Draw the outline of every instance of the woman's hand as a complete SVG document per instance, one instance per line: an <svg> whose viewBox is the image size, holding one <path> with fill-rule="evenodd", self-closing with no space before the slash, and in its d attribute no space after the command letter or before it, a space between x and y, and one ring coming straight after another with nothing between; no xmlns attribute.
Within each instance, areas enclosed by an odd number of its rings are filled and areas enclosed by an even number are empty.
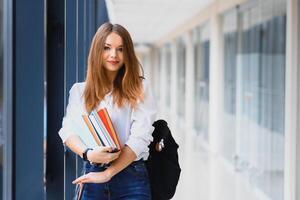
<svg viewBox="0 0 300 200"><path fill-rule="evenodd" d="M102 171L104 172L91 172L86 174L79 177L71 183L75 184L90 183L104 183L109 181L112 177L107 171Z"/></svg>
<svg viewBox="0 0 300 200"><path fill-rule="evenodd" d="M87 156L88 160L93 163L109 163L118 158L120 154L120 151L113 153L110 152L114 150L113 149L112 147L106 147L100 146L98 147L97 147L92 150L88 151Z"/></svg>

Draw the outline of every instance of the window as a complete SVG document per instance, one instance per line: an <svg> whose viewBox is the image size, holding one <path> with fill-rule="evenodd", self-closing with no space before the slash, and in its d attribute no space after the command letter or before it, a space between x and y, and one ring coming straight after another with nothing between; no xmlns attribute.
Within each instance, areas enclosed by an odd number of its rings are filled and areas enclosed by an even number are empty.
<svg viewBox="0 0 300 200"><path fill-rule="evenodd" d="M224 80L225 84L224 101L224 108L225 112L224 119L225 140L223 145L222 152L226 158L234 163L237 170L243 173L252 185L260 190L271 199L283 199L284 171L284 114L285 62L286 22L286 2L283 0L273 1L269 0L267 1L251 1L224 15L223 22L224 56Z"/></svg>
<svg viewBox="0 0 300 200"><path fill-rule="evenodd" d="M209 50L210 46L209 35L209 28L207 24L197 28L193 32L193 38L195 61L195 79L194 77L195 83L195 96L194 94L195 99L194 122L194 126L198 134L203 136L208 141L208 135L209 103Z"/></svg>
<svg viewBox="0 0 300 200"><path fill-rule="evenodd" d="M223 62L224 70L224 120L224 124L222 136L223 145L221 146L223 156L228 160L232 162L234 161L234 156L236 153L236 132L235 128L237 122L235 118L236 116L236 106L237 92L236 88L237 76L237 49L238 45L237 18L237 14L236 9L225 14L223 18L223 26L222 28L224 44L224 58Z"/></svg>

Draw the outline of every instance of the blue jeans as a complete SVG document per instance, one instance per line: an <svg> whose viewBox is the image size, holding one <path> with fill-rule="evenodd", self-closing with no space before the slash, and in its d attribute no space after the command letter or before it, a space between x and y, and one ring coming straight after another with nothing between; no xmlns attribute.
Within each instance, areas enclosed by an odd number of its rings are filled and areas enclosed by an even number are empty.
<svg viewBox="0 0 300 200"><path fill-rule="evenodd" d="M151 195L148 174L144 161L139 161L134 162L117 174L107 183L99 183L101 184L89 183L85 184L82 195L82 200L151 200ZM84 169L85 173L92 172L97 172L104 171L106 168L90 164L87 162L85 162Z"/></svg>

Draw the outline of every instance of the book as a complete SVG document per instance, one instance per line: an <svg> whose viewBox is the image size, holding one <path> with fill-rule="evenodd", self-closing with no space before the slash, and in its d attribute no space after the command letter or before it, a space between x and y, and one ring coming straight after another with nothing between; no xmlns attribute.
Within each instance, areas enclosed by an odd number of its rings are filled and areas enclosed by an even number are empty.
<svg viewBox="0 0 300 200"><path fill-rule="evenodd" d="M90 120L89 120L88 116L84 115L82 115L83 119L92 135L94 139L97 144L97 145L101 146L105 145L103 143L99 138L93 127L93 125L92 125Z"/></svg>
<svg viewBox="0 0 300 200"><path fill-rule="evenodd" d="M107 147L111 146L106 137L99 126L98 122L96 120L94 115L90 115L88 116L93 126L93 127L97 134L100 140L103 142L104 146L109 146Z"/></svg>
<svg viewBox="0 0 300 200"><path fill-rule="evenodd" d="M117 147L112 138L108 132L100 117L96 111L93 111L92 114L95 118L95 119L99 126L102 133L107 141L109 145L107 146L110 146L114 148L118 148Z"/></svg>
<svg viewBox="0 0 300 200"><path fill-rule="evenodd" d="M65 120L69 120L67 122L68 126L67 127L69 131L79 136L82 141L87 147L94 148L98 146L99 146L99 141L95 140L95 138L92 133L89 126L86 123L83 117L82 116L82 112L78 111L75 111L69 114L69 117Z"/></svg>
<svg viewBox="0 0 300 200"><path fill-rule="evenodd" d="M98 111L94 110L88 115L82 115L82 119L83 119L85 125L89 131L90 137L91 135L95 143L99 146L105 146L112 147L115 149L121 149L121 147L119 139L117 134L113 126L113 124L106 109L107 108L103 108Z"/></svg>
<svg viewBox="0 0 300 200"><path fill-rule="evenodd" d="M116 133L116 132L112 124L112 122L109 116L106 108L105 108L98 110L98 114L103 122L104 125L108 132L112 138L118 149L122 148L121 147L118 136Z"/></svg>

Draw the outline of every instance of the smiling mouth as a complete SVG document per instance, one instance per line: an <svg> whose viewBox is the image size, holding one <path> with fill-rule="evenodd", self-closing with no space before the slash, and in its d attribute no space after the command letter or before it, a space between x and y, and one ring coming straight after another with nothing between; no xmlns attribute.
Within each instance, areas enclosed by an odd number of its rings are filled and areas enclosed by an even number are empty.
<svg viewBox="0 0 300 200"><path fill-rule="evenodd" d="M118 61L106 61L114 65L118 64L120 62Z"/></svg>

